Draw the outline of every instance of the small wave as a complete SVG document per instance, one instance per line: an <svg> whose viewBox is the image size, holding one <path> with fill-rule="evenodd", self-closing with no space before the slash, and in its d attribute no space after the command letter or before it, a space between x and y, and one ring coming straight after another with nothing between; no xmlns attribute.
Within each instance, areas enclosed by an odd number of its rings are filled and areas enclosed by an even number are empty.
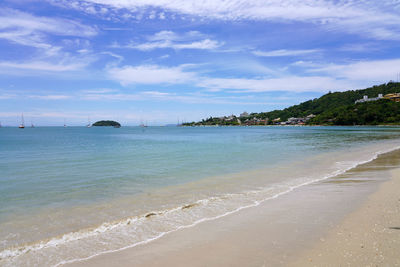
<svg viewBox="0 0 400 267"><path fill-rule="evenodd" d="M189 211L195 208L200 208L224 203L227 199L232 200L240 198L247 200L248 204L232 208L229 210L213 216L199 218L184 225L175 225L169 230L157 233L152 236L140 241L115 249L104 250L85 257L67 260L61 260L52 266L59 266L64 264L87 260L100 255L120 251L140 245L145 244L162 237L167 234L183 229L192 227L203 222L218 219L237 212L241 210L257 206L266 201L277 198L283 195L291 192L300 187L331 178L342 174L358 166L372 161L378 158L378 156L386 153L400 149L400 145L398 147L376 152L372 157L364 161L344 162L338 162L339 169L336 170L324 176L295 184L289 184L265 188L258 190L248 191L240 193L230 194L198 200L198 201L167 210L155 211L139 216L130 217L120 221L108 222L102 224L96 227L69 233L49 239L16 247L11 247L0 252L0 261L8 260L12 260L22 255L48 248L54 248L67 243L93 237L116 229L141 223L142 224L156 217L163 217L161 215L176 214L176 212ZM274 194L266 196L266 192ZM258 196L255 198L251 197Z"/></svg>

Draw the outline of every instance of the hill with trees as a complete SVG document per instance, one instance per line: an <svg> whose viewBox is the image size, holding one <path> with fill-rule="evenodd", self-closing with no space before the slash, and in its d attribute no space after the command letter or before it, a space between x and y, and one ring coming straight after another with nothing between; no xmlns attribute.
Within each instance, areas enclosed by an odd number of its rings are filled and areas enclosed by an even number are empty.
<svg viewBox="0 0 400 267"><path fill-rule="evenodd" d="M320 97L280 110L274 110L269 112L253 113L249 114L248 117L260 121L265 121L265 124L273 124L273 121L280 118L280 121L285 121L291 118L303 118L312 114L316 116L305 123L311 125L321 124L319 125L366 125L389 124L400 124L400 103L384 99L381 100L355 104L355 100L362 99L365 95L372 99L380 94L386 95L387 94L400 92L400 83L390 82L389 83L371 87L366 89L358 90L351 90L343 92L330 92ZM230 117L210 118L197 122L187 123L183 126L218 125L240 125L244 118L235 117L228 120L226 119Z"/></svg>

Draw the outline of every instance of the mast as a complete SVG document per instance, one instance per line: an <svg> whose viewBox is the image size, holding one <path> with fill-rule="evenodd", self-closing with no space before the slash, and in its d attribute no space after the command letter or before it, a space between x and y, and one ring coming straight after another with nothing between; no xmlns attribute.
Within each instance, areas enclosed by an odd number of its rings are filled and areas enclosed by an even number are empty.
<svg viewBox="0 0 400 267"><path fill-rule="evenodd" d="M19 128L22 128L20 129L25 128L24 121L24 117L22 112L21 119L21 125L20 123Z"/></svg>

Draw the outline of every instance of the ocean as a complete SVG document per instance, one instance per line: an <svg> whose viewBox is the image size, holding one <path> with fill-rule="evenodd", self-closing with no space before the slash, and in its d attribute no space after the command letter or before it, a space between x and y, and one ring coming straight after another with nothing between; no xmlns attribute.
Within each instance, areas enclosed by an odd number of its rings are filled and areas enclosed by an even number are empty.
<svg viewBox="0 0 400 267"><path fill-rule="evenodd" d="M20 129L8 127L0 128L0 266L55 266L93 257L97 255L140 245L161 237L166 234L239 211L291 192L299 187L339 175L361 164L374 160L378 155L400 148L400 128L394 127L257 127L124 127L120 128L98 127L41 127Z"/></svg>

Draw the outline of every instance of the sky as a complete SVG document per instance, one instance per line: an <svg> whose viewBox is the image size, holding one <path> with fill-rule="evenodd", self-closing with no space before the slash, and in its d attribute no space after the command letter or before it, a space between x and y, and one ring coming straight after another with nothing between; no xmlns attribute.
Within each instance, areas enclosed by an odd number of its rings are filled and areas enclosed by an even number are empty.
<svg viewBox="0 0 400 267"><path fill-rule="evenodd" d="M398 79L400 71L400 0L165 0L2 0L0 4L0 121L2 125L19 125L23 112L26 124L55 126L64 124L64 119L68 125L82 125L102 119L118 120L122 125L138 125L141 121L151 125L161 125L183 121L196 121L210 116L237 115L244 111L259 112L284 108L322 95L328 92L360 89Z"/></svg>

